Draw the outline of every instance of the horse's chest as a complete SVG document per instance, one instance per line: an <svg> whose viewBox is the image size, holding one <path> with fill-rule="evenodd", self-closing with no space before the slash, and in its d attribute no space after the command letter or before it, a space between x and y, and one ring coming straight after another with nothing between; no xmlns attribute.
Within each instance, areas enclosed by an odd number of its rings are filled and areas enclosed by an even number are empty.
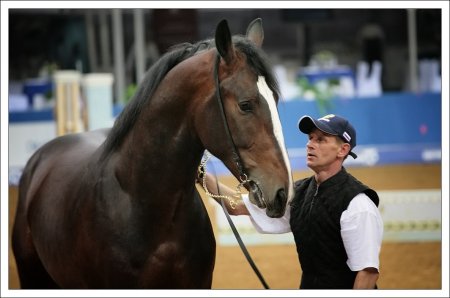
<svg viewBox="0 0 450 298"><path fill-rule="evenodd" d="M170 241L162 243L149 255L141 272L139 279L144 287L175 288L201 288L205 287L205 281L211 281L214 266L215 252L215 244L214 240L199 242L194 239L192 243L180 245L178 242Z"/></svg>

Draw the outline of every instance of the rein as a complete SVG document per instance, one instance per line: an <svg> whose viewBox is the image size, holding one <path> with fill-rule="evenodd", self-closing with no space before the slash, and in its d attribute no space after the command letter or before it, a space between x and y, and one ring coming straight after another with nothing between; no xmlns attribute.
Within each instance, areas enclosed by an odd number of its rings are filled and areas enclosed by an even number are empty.
<svg viewBox="0 0 450 298"><path fill-rule="evenodd" d="M228 196L220 194L219 183L216 175L216 180L218 195L211 194L208 190L206 184L206 163L210 157L206 150L206 158L201 163L199 169L203 170L203 180L202 178L203 187L207 195L221 200L222 208L226 216L227 220L244 255L265 289L269 289L269 287L250 255L237 230L231 218L225 205L224 199L228 199L230 205L232 209L235 209L237 202ZM231 134L226 116L220 91L220 86L219 81L218 70L220 63L220 55L217 53L214 71L214 75L216 91L216 97L218 101L221 117L232 151L233 159L239 172L239 179L240 183L236 189L236 199L241 197L240 189L242 185L250 182L243 166L242 159L238 151Z"/></svg>
<svg viewBox="0 0 450 298"><path fill-rule="evenodd" d="M224 199L227 199L232 209L235 209L237 202L232 198L226 195L221 195L220 192L219 182L216 174L213 170L216 181L216 187L219 194L217 195L213 194L209 192L206 183L206 164L210 157L209 151L205 150L205 156L198 168L199 175L202 179L202 185L204 189L206 194L210 197L220 199L221 205L227 220L239 245L244 255L265 289L270 289L269 285L266 282L250 255L241 237L228 212ZM237 186L235 197L237 198L241 197L240 189L242 182Z"/></svg>

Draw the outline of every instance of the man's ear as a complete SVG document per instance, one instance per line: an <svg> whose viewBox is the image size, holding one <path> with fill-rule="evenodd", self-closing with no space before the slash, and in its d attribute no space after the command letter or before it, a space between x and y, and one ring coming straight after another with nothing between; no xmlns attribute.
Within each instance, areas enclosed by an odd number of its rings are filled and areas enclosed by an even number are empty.
<svg viewBox="0 0 450 298"><path fill-rule="evenodd" d="M351 148L350 144L346 143L342 143L340 149L338 153L338 155L344 157L348 155L351 150Z"/></svg>

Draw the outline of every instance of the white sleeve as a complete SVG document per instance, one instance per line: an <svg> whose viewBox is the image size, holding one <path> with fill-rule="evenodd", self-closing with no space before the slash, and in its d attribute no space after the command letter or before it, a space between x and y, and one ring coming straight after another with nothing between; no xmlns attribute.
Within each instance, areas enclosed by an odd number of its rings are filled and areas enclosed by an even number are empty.
<svg viewBox="0 0 450 298"><path fill-rule="evenodd" d="M250 219L255 228L259 233L276 234L286 233L291 231L289 219L290 219L290 208L291 207L287 206L286 211L283 217L277 218L271 218L266 215L266 210L258 207L252 203L251 203L247 194L243 194L242 197L246 207L250 214Z"/></svg>
<svg viewBox="0 0 450 298"><path fill-rule="evenodd" d="M352 271L359 271L369 267L373 267L379 270L379 255L381 247L383 232L383 224L381 216L378 209L371 199L365 193L360 193L351 201L347 209L342 214L340 219L341 227L341 234L348 258L347 264Z"/></svg>

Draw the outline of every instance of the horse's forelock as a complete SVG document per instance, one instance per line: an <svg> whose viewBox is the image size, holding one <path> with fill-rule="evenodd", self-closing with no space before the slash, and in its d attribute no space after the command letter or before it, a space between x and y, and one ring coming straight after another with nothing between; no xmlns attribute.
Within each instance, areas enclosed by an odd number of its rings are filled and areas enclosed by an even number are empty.
<svg viewBox="0 0 450 298"><path fill-rule="evenodd" d="M237 35L234 39L234 43L237 49L244 53L246 55L249 66L255 71L258 77L263 76L268 86L274 93L276 100L280 95L279 86L276 78L272 70L272 67L267 56L261 49L245 38Z"/></svg>

